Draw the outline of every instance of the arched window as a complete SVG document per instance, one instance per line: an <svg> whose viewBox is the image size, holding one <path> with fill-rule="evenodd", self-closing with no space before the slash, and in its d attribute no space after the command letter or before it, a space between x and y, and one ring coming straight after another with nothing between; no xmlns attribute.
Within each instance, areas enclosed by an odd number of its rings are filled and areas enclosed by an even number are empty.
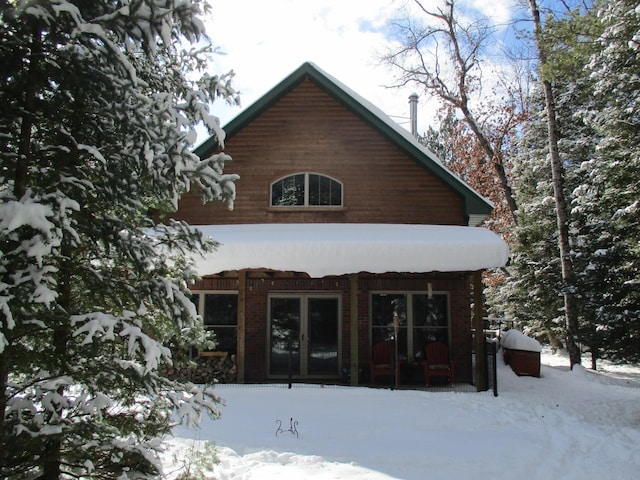
<svg viewBox="0 0 640 480"><path fill-rule="evenodd" d="M294 206L309 207L322 206L337 207L342 206L342 184L338 181L330 177L324 175L312 173L298 173L279 179L271 185L271 205L277 207L287 207Z"/></svg>

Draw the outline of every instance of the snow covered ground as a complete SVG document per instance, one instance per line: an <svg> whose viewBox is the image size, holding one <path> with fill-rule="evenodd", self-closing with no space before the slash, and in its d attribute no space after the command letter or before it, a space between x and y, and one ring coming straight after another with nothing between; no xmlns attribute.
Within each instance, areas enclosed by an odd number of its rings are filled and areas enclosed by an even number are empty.
<svg viewBox="0 0 640 480"><path fill-rule="evenodd" d="M202 470L203 478L230 479L394 479L538 479L557 478L582 480L592 478L636 479L640 473L640 367L606 365L597 373L581 368L568 371L568 358L543 350L541 378L518 377L498 359L499 396L495 398L491 393L463 393L297 385L290 390L281 385L219 385L214 391L226 400L220 420L205 420L199 430L176 429L174 438L167 440L163 461L168 479L175 479L180 472ZM212 457L211 448L199 455L196 451L215 442L218 463L210 467L204 460ZM291 417L297 423L298 437L288 431ZM281 420L283 432L276 436L277 420Z"/></svg>

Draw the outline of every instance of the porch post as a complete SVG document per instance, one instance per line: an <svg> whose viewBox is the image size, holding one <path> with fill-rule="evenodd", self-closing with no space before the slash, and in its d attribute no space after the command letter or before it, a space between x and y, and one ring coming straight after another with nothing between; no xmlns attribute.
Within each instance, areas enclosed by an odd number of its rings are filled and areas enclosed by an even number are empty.
<svg viewBox="0 0 640 480"><path fill-rule="evenodd" d="M485 352L486 344L483 329L484 325L483 318L483 303L482 270L474 272L473 277L474 307L473 312L474 318L473 322L475 331L475 353L476 383L477 391L486 391L488 388L488 376L486 356Z"/></svg>
<svg viewBox="0 0 640 480"><path fill-rule="evenodd" d="M245 379L245 331L246 291L246 271L240 270L238 273L238 290L237 333L236 375L236 383L244 383Z"/></svg>
<svg viewBox="0 0 640 480"><path fill-rule="evenodd" d="M358 364L358 344L359 342L358 333L358 275L359 274L355 273L350 275L350 354L351 362L350 369L351 385L356 387L359 383Z"/></svg>

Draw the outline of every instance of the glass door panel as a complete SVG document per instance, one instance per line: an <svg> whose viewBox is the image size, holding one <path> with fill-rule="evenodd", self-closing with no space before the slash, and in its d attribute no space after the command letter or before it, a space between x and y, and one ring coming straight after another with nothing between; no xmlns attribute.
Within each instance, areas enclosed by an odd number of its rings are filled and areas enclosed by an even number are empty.
<svg viewBox="0 0 640 480"><path fill-rule="evenodd" d="M300 363L301 311L301 298L270 298L270 375L287 375L290 371L294 375L300 375Z"/></svg>
<svg viewBox="0 0 640 480"><path fill-rule="evenodd" d="M413 350L416 358L421 358L426 345L434 341L439 341L449 345L448 310L448 299L447 295L441 294L433 294L430 299L429 296L424 294L413 294L413 313L412 317L413 323Z"/></svg>
<svg viewBox="0 0 640 480"><path fill-rule="evenodd" d="M407 360L407 295L403 294L391 294L382 293L371 295L371 324L372 346L381 341L386 341L395 340L398 351L399 358L403 360ZM398 316L399 322L397 339L395 337L394 316Z"/></svg>
<svg viewBox="0 0 640 480"><path fill-rule="evenodd" d="M306 344L307 350L307 375L335 375L339 374L338 353L339 303L337 298L307 298L307 340Z"/></svg>

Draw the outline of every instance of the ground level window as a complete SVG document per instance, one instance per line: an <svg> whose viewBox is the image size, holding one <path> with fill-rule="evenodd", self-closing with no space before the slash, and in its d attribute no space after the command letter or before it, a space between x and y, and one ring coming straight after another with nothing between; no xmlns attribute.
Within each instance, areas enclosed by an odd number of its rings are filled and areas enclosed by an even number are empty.
<svg viewBox="0 0 640 480"><path fill-rule="evenodd" d="M396 340L398 345L398 353L400 360L421 361L423 354L423 350L427 343L437 340L449 344L448 294L434 293L430 296L425 293L373 293L371 297L371 333L372 345L381 341L394 339L394 317L398 316L399 326Z"/></svg>
<svg viewBox="0 0 640 480"><path fill-rule="evenodd" d="M206 328L214 332L217 344L215 350L223 352L235 353L237 346L237 293L224 293L194 292L192 298L199 314L202 318Z"/></svg>

